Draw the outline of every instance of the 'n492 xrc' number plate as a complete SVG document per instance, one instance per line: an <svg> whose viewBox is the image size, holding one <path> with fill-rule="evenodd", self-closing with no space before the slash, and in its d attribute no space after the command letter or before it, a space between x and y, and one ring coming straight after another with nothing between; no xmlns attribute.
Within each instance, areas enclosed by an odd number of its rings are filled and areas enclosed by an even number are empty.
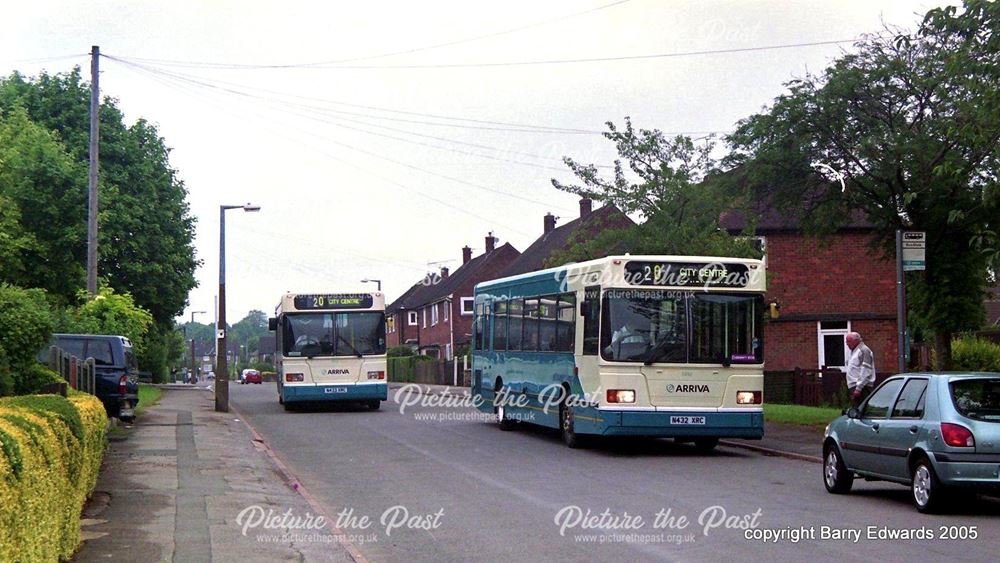
<svg viewBox="0 0 1000 563"><path fill-rule="evenodd" d="M324 392L328 394L337 393L346 393L347 391L347 387L341 387L328 387L324 389Z"/></svg>

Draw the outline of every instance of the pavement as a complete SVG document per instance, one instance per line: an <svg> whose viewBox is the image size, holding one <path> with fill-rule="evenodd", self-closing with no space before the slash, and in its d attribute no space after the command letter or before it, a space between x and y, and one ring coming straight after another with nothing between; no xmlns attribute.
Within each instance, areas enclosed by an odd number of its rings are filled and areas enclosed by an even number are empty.
<svg viewBox="0 0 1000 563"><path fill-rule="evenodd" d="M122 426L111 435L95 493L85 507L81 524L84 542L73 561L84 562L117 560L198 562L205 561L365 561L353 544L338 539L343 532L331 527L333 521L299 481L297 477L235 409L229 413L214 413L214 396L209 385L165 385L161 402L147 409L135 424ZM766 422L765 438L759 441L723 440L723 446L753 450L769 455L818 462L822 430ZM327 525L303 530L274 528L258 522L263 514L277 519L289 510L295 515L325 516ZM421 394L467 396L469 388L420 384ZM312 532L326 536L323 541L301 535ZM405 384L391 383L390 397ZM243 527L256 519L258 526Z"/></svg>
<svg viewBox="0 0 1000 563"><path fill-rule="evenodd" d="M209 388L182 384L165 386L161 402L147 409L135 424L123 426L111 433L96 490L84 508L81 527L84 543L73 560L80 562L107 561L153 562L262 561L352 561L351 546L341 545L326 527L315 525L321 509L313 504L295 478L237 413L214 413L214 397ZM311 524L282 528L275 525L288 510L298 518L314 518ZM323 542L305 536L309 534L327 534Z"/></svg>

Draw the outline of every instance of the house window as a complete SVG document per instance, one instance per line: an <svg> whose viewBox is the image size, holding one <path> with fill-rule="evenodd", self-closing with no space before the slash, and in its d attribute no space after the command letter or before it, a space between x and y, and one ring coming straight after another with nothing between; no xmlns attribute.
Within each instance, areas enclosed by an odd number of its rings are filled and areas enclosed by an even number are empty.
<svg viewBox="0 0 1000 563"><path fill-rule="evenodd" d="M436 303L432 305L431 312L431 322L432 326L437 325L439 317L439 305L440 304Z"/></svg>
<svg viewBox="0 0 1000 563"><path fill-rule="evenodd" d="M449 310L452 304L450 300L447 300L442 303L443 311L443 321L448 323L449 317ZM450 355L449 358L450 360Z"/></svg>
<svg viewBox="0 0 1000 563"><path fill-rule="evenodd" d="M427 310L428 309L424 308L420 311L422 311L422 318L423 328L427 328Z"/></svg>
<svg viewBox="0 0 1000 563"><path fill-rule="evenodd" d="M846 345L845 338L846 334L851 331L850 321L821 321L817 323L818 337L818 368L835 368L845 371L850 352Z"/></svg>
<svg viewBox="0 0 1000 563"><path fill-rule="evenodd" d="M408 312L408 324L411 326L417 326L418 324L418 315L416 311L412 311Z"/></svg>
<svg viewBox="0 0 1000 563"><path fill-rule="evenodd" d="M391 333L395 332L394 328L394 324L395 316L391 315L392 316L388 316L386 320L387 324L387 332Z"/></svg>
<svg viewBox="0 0 1000 563"><path fill-rule="evenodd" d="M463 316L472 315L474 311L474 297L461 297L461 313Z"/></svg>

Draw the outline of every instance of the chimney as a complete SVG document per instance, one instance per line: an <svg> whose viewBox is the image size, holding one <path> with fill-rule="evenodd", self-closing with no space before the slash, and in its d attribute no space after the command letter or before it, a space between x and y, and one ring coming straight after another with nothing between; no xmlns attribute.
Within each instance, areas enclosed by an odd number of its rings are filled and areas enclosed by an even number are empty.
<svg viewBox="0 0 1000 563"><path fill-rule="evenodd" d="M472 254L472 249L468 246L462 247L463 264L467 263L471 260Z"/></svg>
<svg viewBox="0 0 1000 563"><path fill-rule="evenodd" d="M547 213L543 219L543 234L546 234L550 232L555 229L556 219L557 218L550 213Z"/></svg>
<svg viewBox="0 0 1000 563"><path fill-rule="evenodd" d="M486 249L485 251L487 254L495 250L496 237L493 236L492 232L489 232L485 239Z"/></svg>
<svg viewBox="0 0 1000 563"><path fill-rule="evenodd" d="M580 212L580 217L582 218L588 216L592 211L592 201L588 198L583 198L579 200Z"/></svg>
<svg viewBox="0 0 1000 563"><path fill-rule="evenodd" d="M449 274L449 269L446 267L442 266L440 269L440 276L442 280L447 279Z"/></svg>

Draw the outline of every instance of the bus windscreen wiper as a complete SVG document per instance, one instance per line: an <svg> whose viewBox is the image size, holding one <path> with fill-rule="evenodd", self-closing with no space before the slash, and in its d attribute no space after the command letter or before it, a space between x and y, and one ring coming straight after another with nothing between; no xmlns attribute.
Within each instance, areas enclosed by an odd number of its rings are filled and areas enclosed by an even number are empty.
<svg viewBox="0 0 1000 563"><path fill-rule="evenodd" d="M358 358L362 358L363 354L358 351L355 346L354 346L342 335L338 333L338 338L348 346L351 350Z"/></svg>
<svg viewBox="0 0 1000 563"><path fill-rule="evenodd" d="M672 338L668 335L661 340L649 351L644 360L644 365L650 365L659 359L665 354L662 353L666 350L667 346L674 343Z"/></svg>

